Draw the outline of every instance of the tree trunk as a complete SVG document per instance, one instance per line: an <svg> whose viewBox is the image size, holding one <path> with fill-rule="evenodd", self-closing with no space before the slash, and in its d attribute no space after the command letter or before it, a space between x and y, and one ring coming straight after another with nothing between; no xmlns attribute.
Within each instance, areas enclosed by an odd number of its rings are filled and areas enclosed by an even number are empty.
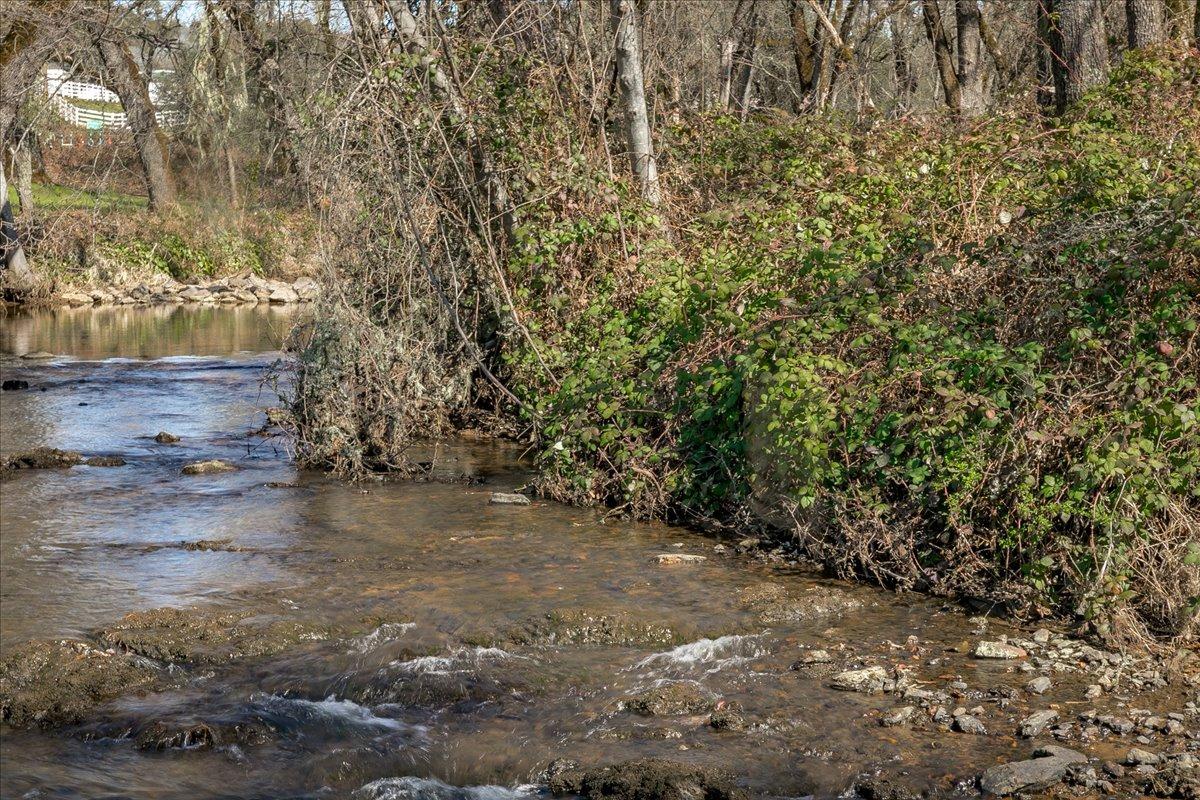
<svg viewBox="0 0 1200 800"><path fill-rule="evenodd" d="M1161 43L1166 37L1166 21L1164 15L1163 0L1125 0L1128 43L1129 49L1145 48Z"/></svg>
<svg viewBox="0 0 1200 800"><path fill-rule="evenodd" d="M910 43L905 40L894 18L888 20L889 30L893 53L893 59L896 83L896 109L902 113L908 111L917 88L917 77L912 65Z"/></svg>
<svg viewBox="0 0 1200 800"><path fill-rule="evenodd" d="M175 204L175 187L170 170L167 140L156 120L154 107L150 99L146 82L142 77L133 59L126 41L120 32L98 23L96 28L97 46L113 88L120 99L136 144L148 189L149 205L152 210L161 211Z"/></svg>
<svg viewBox="0 0 1200 800"><path fill-rule="evenodd" d="M1035 0L1034 8L1035 14L1036 50L1036 98L1039 106L1044 109L1050 108L1054 103L1054 73L1052 64L1054 59L1051 28L1052 0Z"/></svg>
<svg viewBox="0 0 1200 800"><path fill-rule="evenodd" d="M611 22L615 45L617 74L623 100L627 143L632 172L640 184L643 199L656 206L661 198L645 95L641 51L640 13L634 0L610 0Z"/></svg>
<svg viewBox="0 0 1200 800"><path fill-rule="evenodd" d="M730 110L737 111L744 115L748 111L758 42L758 6L755 0L746 0L746 6L732 59L733 76L729 106Z"/></svg>
<svg viewBox="0 0 1200 800"><path fill-rule="evenodd" d="M35 282L34 276L29 266L18 237L8 196L7 182L2 158L0 158L0 266L3 270L1 283L4 287L22 291L31 288Z"/></svg>
<svg viewBox="0 0 1200 800"><path fill-rule="evenodd" d="M816 86L816 54L814 36L809 33L807 20L803 11L800 0L789 0L789 14L792 30L792 39L793 57L797 73L798 92L801 98L801 105L807 105Z"/></svg>
<svg viewBox="0 0 1200 800"><path fill-rule="evenodd" d="M31 134L27 130L24 136L12 146L12 155L14 178L17 191L21 214L28 220L34 210L34 203L32 193L32 149L28 138Z"/></svg>
<svg viewBox="0 0 1200 800"><path fill-rule="evenodd" d="M944 25L940 9L937 0L921 0L922 14L927 36L933 49L946 104L952 113L957 114L962 110L962 92L955 66L953 49Z"/></svg>
<svg viewBox="0 0 1200 800"><path fill-rule="evenodd" d="M1106 81L1108 73L1108 54L1101 0L1055 0L1053 7L1056 13L1051 25L1051 39L1057 108L1061 111L1079 100L1089 89Z"/></svg>
<svg viewBox="0 0 1200 800"><path fill-rule="evenodd" d="M980 11L977 0L955 0L957 38L957 75L960 88L960 112L967 116L977 116L985 110L986 100L984 92L984 81Z"/></svg>

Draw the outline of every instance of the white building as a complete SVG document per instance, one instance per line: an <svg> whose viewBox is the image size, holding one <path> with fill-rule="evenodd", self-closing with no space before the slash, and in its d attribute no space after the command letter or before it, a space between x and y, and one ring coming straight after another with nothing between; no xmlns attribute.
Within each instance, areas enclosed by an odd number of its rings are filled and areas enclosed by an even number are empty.
<svg viewBox="0 0 1200 800"><path fill-rule="evenodd" d="M75 79L71 71L52 66L47 68L45 73L47 97L60 115L70 123L79 127L94 129L127 127L128 121L125 111L91 109L69 102L74 99L120 105L118 94L99 84ZM160 110L155 114L159 124L164 126L181 123L184 118L182 112L175 110ZM170 71L156 69L147 86L151 102L157 105L160 97L160 82L154 78Z"/></svg>

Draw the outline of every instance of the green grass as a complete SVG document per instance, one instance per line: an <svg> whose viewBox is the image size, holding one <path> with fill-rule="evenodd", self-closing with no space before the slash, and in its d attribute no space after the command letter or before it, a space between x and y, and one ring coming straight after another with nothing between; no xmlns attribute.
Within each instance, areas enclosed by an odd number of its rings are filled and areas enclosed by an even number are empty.
<svg viewBox="0 0 1200 800"><path fill-rule="evenodd" d="M118 101L117 103L106 101L91 100L79 98L65 98L67 102L79 108L108 113L119 113L124 111L123 107Z"/></svg>
<svg viewBox="0 0 1200 800"><path fill-rule="evenodd" d="M100 212L129 211L147 208L147 197L111 191L97 191L80 189L54 184L33 183L32 187L34 205L39 212L56 211L90 210ZM19 206L15 185L9 185L9 198L15 210Z"/></svg>

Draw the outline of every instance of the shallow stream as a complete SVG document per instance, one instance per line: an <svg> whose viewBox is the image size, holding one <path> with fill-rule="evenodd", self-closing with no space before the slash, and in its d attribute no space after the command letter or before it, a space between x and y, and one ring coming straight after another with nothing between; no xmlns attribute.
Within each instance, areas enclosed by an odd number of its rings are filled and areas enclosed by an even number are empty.
<svg viewBox="0 0 1200 800"><path fill-rule="evenodd" d="M982 768L1028 754L1014 734L1015 719L1054 700L1069 715L1083 707L1084 674L1055 675L1055 695L1030 699L1018 690L1031 678L1016 662L971 659L971 643L1019 631L981 622L933 600L837 583L681 528L606 520L601 513L536 501L529 507L491 505L490 494L520 488L529 477L515 445L463 441L429 449L439 481L353 485L295 469L283 438L265 427L264 409L278 402L268 379L291 317L273 309L170 308L50 311L0 318L0 377L30 384L0 396L0 449L5 455L42 445L122 458L125 466L22 471L0 483L0 642L5 656L30 639L96 642L127 614L164 608L193 609L198 622L166 646L141 650L158 681L101 703L72 724L48 730L0 728L0 795L6 798L380 797L497 800L532 792L548 762L563 756L590 765L650 756L723 768L753 795L835 797L880 769L915 787L962 794ZM911 667L914 683L938 690L964 683L952 704L985 705L989 736L953 733L930 726L882 726L878 718L902 703L892 695L838 691L830 686L831 673L868 664ZM254 624L292 625L286 645L230 650L206 626ZM182 476L183 464L216 457L240 468L222 475ZM695 563L660 564L663 554L706 556ZM826 659L792 668L818 648ZM160 430L181 437L177 443L158 443Z"/></svg>

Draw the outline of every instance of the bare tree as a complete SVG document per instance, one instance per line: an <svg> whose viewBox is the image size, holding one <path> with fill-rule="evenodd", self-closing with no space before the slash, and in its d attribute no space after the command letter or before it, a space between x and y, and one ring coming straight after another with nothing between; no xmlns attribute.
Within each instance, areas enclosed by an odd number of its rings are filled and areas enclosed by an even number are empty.
<svg viewBox="0 0 1200 800"><path fill-rule="evenodd" d="M891 43L896 84L896 108L903 113L909 109L918 84L918 78L912 61L911 44L897 20L893 17L889 21L888 31Z"/></svg>
<svg viewBox="0 0 1200 800"><path fill-rule="evenodd" d="M126 33L114 23L108 7L93 6L87 18L87 30L99 54L110 85L121 101L135 143L147 186L150 209L164 210L176 203L176 191L170 168L168 143L165 135L157 121L155 108L150 98L147 80L142 74L133 58Z"/></svg>
<svg viewBox="0 0 1200 800"><path fill-rule="evenodd" d="M628 152L632 172L640 185L642 197L654 206L660 202L661 195L648 115L643 76L640 13L635 0L610 0L610 18L616 57L616 73L621 92Z"/></svg>

